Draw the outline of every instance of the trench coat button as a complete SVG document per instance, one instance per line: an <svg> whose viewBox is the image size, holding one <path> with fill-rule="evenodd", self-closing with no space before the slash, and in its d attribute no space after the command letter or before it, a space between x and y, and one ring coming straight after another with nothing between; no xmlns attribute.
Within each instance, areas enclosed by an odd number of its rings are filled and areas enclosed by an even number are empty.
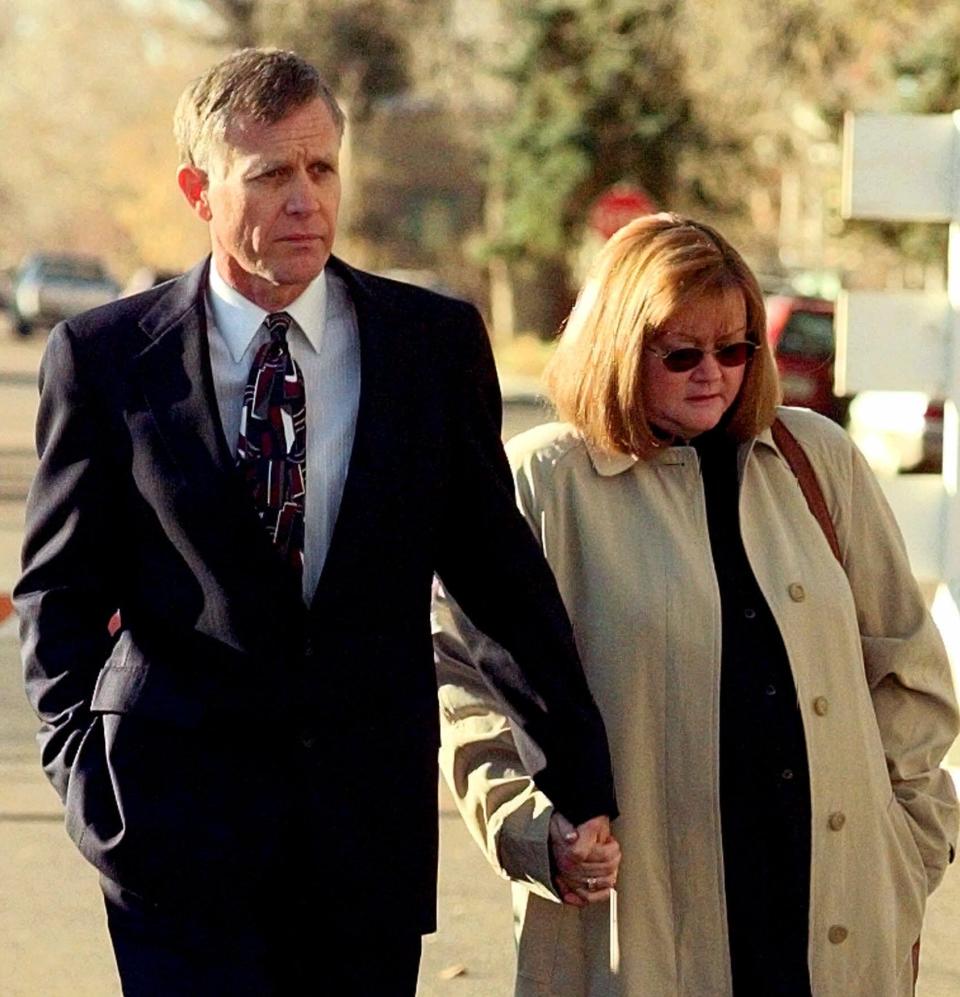
<svg viewBox="0 0 960 997"><path fill-rule="evenodd" d="M828 820L828 825L831 830L838 831L844 827L846 820L845 815L841 812L834 812L829 815Z"/></svg>
<svg viewBox="0 0 960 997"><path fill-rule="evenodd" d="M804 587L801 583L793 582L788 587L788 593L791 599L795 602L800 602L804 601L806 596Z"/></svg>
<svg viewBox="0 0 960 997"><path fill-rule="evenodd" d="M823 717L829 712L829 703L826 697L822 696L817 696L813 702L813 708L816 715Z"/></svg>
<svg viewBox="0 0 960 997"><path fill-rule="evenodd" d="M833 944L842 944L847 938L849 933L847 928L841 925L832 925L828 931L828 939Z"/></svg>

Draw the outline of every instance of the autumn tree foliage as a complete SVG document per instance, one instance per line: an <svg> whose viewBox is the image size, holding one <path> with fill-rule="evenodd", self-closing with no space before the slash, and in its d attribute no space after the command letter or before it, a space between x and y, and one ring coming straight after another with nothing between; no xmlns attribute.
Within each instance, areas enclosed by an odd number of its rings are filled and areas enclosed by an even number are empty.
<svg viewBox="0 0 960 997"><path fill-rule="evenodd" d="M642 185L661 205L673 202L679 182L678 165L684 149L699 140L696 116L684 84L684 59L676 28L681 4L675 0L648 0L639 3L620 0L581 0L570 2L516 0L507 5L517 40L505 60L492 69L511 83L514 97L509 113L492 137L491 156L498 165L506 206L503 229L491 249L509 257L564 258L583 226L591 202L606 187L624 181Z"/></svg>
<svg viewBox="0 0 960 997"><path fill-rule="evenodd" d="M0 235L0 263L8 264L32 248L94 248L122 270L143 261L170 268L191 261L203 243L176 194L169 113L183 84L231 48L257 43L293 47L314 61L336 86L354 125L369 129L347 153L349 174L377 177L377 191L419 157L431 165L422 176L442 176L451 199L458 183L471 188L451 227L433 223L430 206L418 231L427 261L446 254L461 269L480 265L490 274L500 316L510 315L513 279L564 296L572 288L571 263L583 242L591 203L608 185L625 181L643 186L658 204L712 218L756 259L779 265L790 231L787 199L799 190L809 196L798 225L819 230L807 258L841 270L857 264L842 252L845 238L867 238L861 227L844 225L836 210L841 122L845 110L944 112L960 107L960 6L941 0L495 0L74 0L0 0L0 61L5 81L0 97L6 147L0 162L0 200L7 223ZM391 219L404 209L385 200L346 213L344 233L391 255ZM942 250L927 230L888 227L878 231L890 246L917 259L934 259ZM413 108L427 109L398 141L384 121L402 119Z"/></svg>

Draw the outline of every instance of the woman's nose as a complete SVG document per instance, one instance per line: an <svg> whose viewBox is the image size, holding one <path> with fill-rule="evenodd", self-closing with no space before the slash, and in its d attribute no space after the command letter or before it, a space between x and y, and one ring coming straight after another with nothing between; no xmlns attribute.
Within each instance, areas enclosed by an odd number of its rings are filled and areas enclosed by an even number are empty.
<svg viewBox="0 0 960 997"><path fill-rule="evenodd" d="M700 362L692 371L692 376L698 380L713 381L721 376L721 367L714 353L709 352L705 352Z"/></svg>

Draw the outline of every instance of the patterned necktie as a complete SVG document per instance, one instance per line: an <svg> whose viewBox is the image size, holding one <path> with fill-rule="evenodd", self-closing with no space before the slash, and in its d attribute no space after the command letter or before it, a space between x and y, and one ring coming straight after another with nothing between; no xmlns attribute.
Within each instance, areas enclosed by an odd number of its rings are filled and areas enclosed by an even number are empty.
<svg viewBox="0 0 960 997"><path fill-rule="evenodd" d="M303 568L306 422L304 380L299 367L291 356L286 337L293 319L285 312L269 314L263 322L271 339L259 348L253 362L243 398L237 459L237 466L253 497L256 510L273 543L286 562L301 576Z"/></svg>

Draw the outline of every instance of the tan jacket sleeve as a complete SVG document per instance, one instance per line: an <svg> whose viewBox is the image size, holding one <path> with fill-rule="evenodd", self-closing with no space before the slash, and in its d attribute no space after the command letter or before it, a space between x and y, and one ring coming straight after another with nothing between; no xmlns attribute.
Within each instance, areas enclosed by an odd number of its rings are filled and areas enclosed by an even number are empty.
<svg viewBox="0 0 960 997"><path fill-rule="evenodd" d="M467 827L494 869L503 877L524 884L540 896L559 901L552 882L549 848L549 825L554 806L526 772L515 743L509 719L499 711L477 668L478 662L493 663L498 656L509 658L508 651L476 629L440 583L435 581L432 617L440 710L441 745L439 756L441 771ZM517 480L518 502L536 535L535 518L531 513L532 493ZM514 466L515 476L524 474Z"/></svg>
<svg viewBox="0 0 960 997"><path fill-rule="evenodd" d="M475 665L478 656L507 655L505 650L475 629L456 604L437 582L435 586L433 609L434 642L440 707L441 743L439 756L441 770L464 821L491 865L502 877L524 883L541 896L559 900L552 885L548 837L553 806L525 772L511 732L510 720L499 713Z"/></svg>
<svg viewBox="0 0 960 997"><path fill-rule="evenodd" d="M849 481L849 494L837 497L835 518L846 570L856 604L866 671L893 792L906 815L925 866L929 892L938 885L954 855L958 830L958 805L952 777L940 765L958 733L958 709L950 666L941 637L911 570L902 536L874 475L855 446L847 440L843 478Z"/></svg>

